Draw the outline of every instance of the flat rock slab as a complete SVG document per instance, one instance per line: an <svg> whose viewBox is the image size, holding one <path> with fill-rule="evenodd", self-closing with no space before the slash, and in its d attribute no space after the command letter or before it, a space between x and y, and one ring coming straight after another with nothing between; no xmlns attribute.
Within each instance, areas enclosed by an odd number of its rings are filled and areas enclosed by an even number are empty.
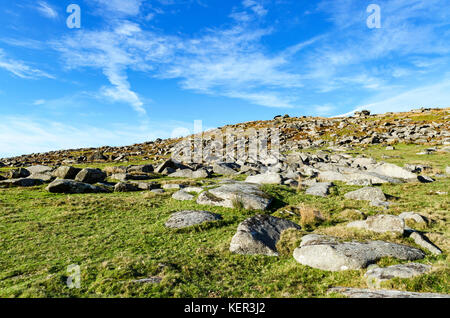
<svg viewBox="0 0 450 318"><path fill-rule="evenodd" d="M412 238L416 244L429 251L431 254L438 255L442 254L442 251L435 245L424 235L416 231L412 231L411 235L410 233L410 238Z"/></svg>
<svg viewBox="0 0 450 318"><path fill-rule="evenodd" d="M385 290L363 289L354 288L338 287L328 289L328 293L339 293L344 295L350 298L450 298L450 295L446 294L432 293L425 293L409 292L394 290Z"/></svg>
<svg viewBox="0 0 450 318"><path fill-rule="evenodd" d="M417 263L410 263L404 264L390 266L382 268L377 266L371 268L366 272L365 277L373 279L377 281L384 281L392 279L397 277L400 278L410 278L424 274L431 270L431 266L423 264Z"/></svg>
<svg viewBox="0 0 450 318"><path fill-rule="evenodd" d="M349 192L344 195L345 198L354 200L375 201L386 201L386 197L384 193L383 193L381 189L374 187L364 187L366 188L359 189L355 191Z"/></svg>
<svg viewBox="0 0 450 318"><path fill-rule="evenodd" d="M349 223L346 227L353 228L358 228L376 232L379 233L391 232L395 232L401 234L403 234L405 226L404 220L398 216L390 215L377 215L375 216L369 216L366 220L362 221L357 221Z"/></svg>
<svg viewBox="0 0 450 318"><path fill-rule="evenodd" d="M50 183L46 188L46 190L52 193L68 193L72 194L85 193L104 193L109 191L102 187L76 181L72 180L68 180L58 179Z"/></svg>
<svg viewBox="0 0 450 318"><path fill-rule="evenodd" d="M183 190L181 190L176 192L172 195L172 197L173 199L181 201L186 201L193 200L194 198L194 196L190 194Z"/></svg>
<svg viewBox="0 0 450 318"><path fill-rule="evenodd" d="M416 181L417 179L417 175L405 169L394 164L388 163L383 163L381 164L370 171L384 176L401 179L406 180Z"/></svg>
<svg viewBox="0 0 450 318"><path fill-rule="evenodd" d="M207 211L181 211L175 213L171 215L169 219L164 225L169 228L179 229L201 224L207 222L217 221L222 219L221 215L212 213Z"/></svg>
<svg viewBox="0 0 450 318"><path fill-rule="evenodd" d="M22 178L18 178L16 179L9 179L1 181L0 182L0 188L19 187L30 187L34 186L41 185L45 182L44 181L40 179Z"/></svg>
<svg viewBox="0 0 450 318"><path fill-rule="evenodd" d="M399 217L406 221L407 220L412 220L417 223L419 223L426 224L428 221L429 220L425 217L417 213L413 212L404 212L400 214Z"/></svg>
<svg viewBox="0 0 450 318"><path fill-rule="evenodd" d="M253 176L249 176L246 178L246 182L250 183L263 184L281 184L282 180L281 175L277 173L272 172L268 172L264 174L260 174Z"/></svg>
<svg viewBox="0 0 450 318"><path fill-rule="evenodd" d="M219 206L230 208L235 208L237 204L241 204L245 209L266 210L269 206L272 200L269 196L260 189L259 185L243 182L232 182L210 190L201 193L197 199L197 204Z"/></svg>
<svg viewBox="0 0 450 318"><path fill-rule="evenodd" d="M230 251L234 253L250 255L257 255L278 256L276 245L283 231L290 229L300 229L300 226L290 221L283 219L267 215L257 215L246 220L239 224L236 234L233 237L230 246Z"/></svg>
<svg viewBox="0 0 450 318"><path fill-rule="evenodd" d="M320 182L313 184L307 189L305 193L309 195L311 195L325 197L329 194L329 190L333 185L332 183L328 182Z"/></svg>
<svg viewBox="0 0 450 318"><path fill-rule="evenodd" d="M425 258L425 253L418 249L404 245L381 241L357 242L338 242L337 238L325 236L315 235L311 238L307 234L302 240L300 247L294 250L294 257L297 262L311 267L329 271L339 271L366 268L369 264L374 263L383 257L392 257L404 260L415 260Z"/></svg>
<svg viewBox="0 0 450 318"><path fill-rule="evenodd" d="M31 174L41 174L50 173L55 169L53 168L48 166L40 165L34 165L36 166L31 166L26 168L30 173Z"/></svg>

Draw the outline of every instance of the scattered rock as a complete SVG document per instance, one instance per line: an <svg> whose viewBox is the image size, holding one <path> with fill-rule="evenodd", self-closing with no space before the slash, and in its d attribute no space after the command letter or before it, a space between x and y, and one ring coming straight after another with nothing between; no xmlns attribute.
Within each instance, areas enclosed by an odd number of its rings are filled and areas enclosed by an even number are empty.
<svg viewBox="0 0 450 318"><path fill-rule="evenodd" d="M171 215L169 219L164 225L169 228L173 228L177 229L189 227L207 222L217 221L222 219L221 215L213 213L206 211L181 211L175 213Z"/></svg>
<svg viewBox="0 0 450 318"><path fill-rule="evenodd" d="M237 171L233 169L236 165L225 163L217 163L213 164L213 172L216 174L228 176L237 174Z"/></svg>
<svg viewBox="0 0 450 318"><path fill-rule="evenodd" d="M378 215L374 216L369 216L366 220L362 221L357 221L349 223L346 227L353 228L359 228L380 233L391 232L395 232L401 234L404 232L405 223L403 219L397 216L391 215Z"/></svg>
<svg viewBox="0 0 450 318"><path fill-rule="evenodd" d="M235 253L242 254L259 255L278 256L278 252L276 248L276 244L280 238L282 232L288 229L300 229L300 226L290 221L283 219L267 215L257 215L248 219L239 224L236 234L233 237L230 246L230 251Z"/></svg>
<svg viewBox="0 0 450 318"><path fill-rule="evenodd" d="M46 187L46 190L52 193L69 193L73 194L84 193L99 193L110 192L102 187L93 185L72 180L57 179L51 183Z"/></svg>
<svg viewBox="0 0 450 318"><path fill-rule="evenodd" d="M416 175L405 169L394 164L388 163L384 163L371 170L374 172L381 175L390 177L395 178L407 180L417 180L417 175Z"/></svg>
<svg viewBox="0 0 450 318"><path fill-rule="evenodd" d="M161 277L148 277L150 278L146 278L137 280L130 281L133 283L142 283L157 284L161 283L162 279Z"/></svg>
<svg viewBox="0 0 450 318"><path fill-rule="evenodd" d="M272 172L268 172L264 174L260 174L253 176L248 176L245 182L259 184L280 184L282 183L282 179L280 175L280 174Z"/></svg>
<svg viewBox="0 0 450 318"><path fill-rule="evenodd" d="M430 241L429 240L426 236L416 231L411 231L413 232L409 235L414 241L416 244L427 250L431 253L435 255L439 255L442 254L442 251Z"/></svg>
<svg viewBox="0 0 450 318"><path fill-rule="evenodd" d="M425 217L417 213L413 212L404 212L400 214L399 217L406 221L407 220L412 220L416 222L416 223L420 223L424 224L428 223L428 219Z"/></svg>
<svg viewBox="0 0 450 318"><path fill-rule="evenodd" d="M329 190L333 185L332 183L326 182L319 182L312 185L307 189L305 193L311 195L325 197L329 194Z"/></svg>
<svg viewBox="0 0 450 318"><path fill-rule="evenodd" d="M164 184L162 187L163 189L168 190L174 190L172 189L178 190L182 188L183 187L179 184Z"/></svg>
<svg viewBox="0 0 450 318"><path fill-rule="evenodd" d="M357 200L374 201L378 200L379 201L386 201L386 197L384 193L383 193L381 189L373 187L366 187L355 191L349 192L344 195L345 198L350 199Z"/></svg>
<svg viewBox="0 0 450 318"><path fill-rule="evenodd" d="M266 210L269 206L272 200L270 197L261 190L258 185L250 183L240 182L230 182L232 183L225 184L217 188L206 191L200 194L197 200L197 204L219 206L230 208L242 207L246 209L261 210Z"/></svg>
<svg viewBox="0 0 450 318"><path fill-rule="evenodd" d="M431 266L423 264L417 263L409 263L407 264L403 264L390 266L382 268L377 266L372 267L366 272L365 277L372 279L378 282L389 280L396 277L401 278L410 278L424 274L431 270Z"/></svg>
<svg viewBox="0 0 450 318"><path fill-rule="evenodd" d="M199 193L203 191L203 188L199 187L187 187L183 189L184 191L188 193L192 192L195 193Z"/></svg>
<svg viewBox="0 0 450 318"><path fill-rule="evenodd" d="M294 257L296 261L304 265L324 270L333 271L340 271L364 268L384 257L392 257L404 260L415 260L424 258L425 254L421 250L408 246L383 241L355 242L345 242L341 243L337 242L337 238L315 235L310 240L307 235L302 241L300 247L294 250Z"/></svg>
<svg viewBox="0 0 450 318"><path fill-rule="evenodd" d="M31 166L26 168L30 173L31 175L36 174L43 174L50 173L54 170L52 167L41 165L37 165L35 166Z"/></svg>
<svg viewBox="0 0 450 318"><path fill-rule="evenodd" d="M341 287L336 287L328 290L329 293L339 293L344 295L350 298L450 298L450 295L445 294L431 293L424 293L410 292L394 290L384 290L364 289Z"/></svg>
<svg viewBox="0 0 450 318"><path fill-rule="evenodd" d="M9 171L8 170L7 176L8 178L13 179L27 178L31 174L28 170L23 168L18 168L20 169L13 169Z"/></svg>
<svg viewBox="0 0 450 318"><path fill-rule="evenodd" d="M79 182L93 184L104 181L106 177L106 173L99 169L85 168L86 169L82 169L76 176L74 180Z"/></svg>
<svg viewBox="0 0 450 318"><path fill-rule="evenodd" d="M172 196L173 199L181 201L189 201L194 199L194 196L184 191L185 190L182 190L175 192Z"/></svg>
<svg viewBox="0 0 450 318"><path fill-rule="evenodd" d="M114 187L114 192L132 192L141 191L141 189L135 184L122 182L118 182Z"/></svg>
<svg viewBox="0 0 450 318"><path fill-rule="evenodd" d="M0 188L21 187L30 187L44 184L43 180L39 179L23 178L17 178L15 179L9 179L1 181L0 182Z"/></svg>
<svg viewBox="0 0 450 318"><path fill-rule="evenodd" d="M62 166L58 168L53 172L53 176L60 179L75 179L76 175L81 171L81 169L69 166Z"/></svg>

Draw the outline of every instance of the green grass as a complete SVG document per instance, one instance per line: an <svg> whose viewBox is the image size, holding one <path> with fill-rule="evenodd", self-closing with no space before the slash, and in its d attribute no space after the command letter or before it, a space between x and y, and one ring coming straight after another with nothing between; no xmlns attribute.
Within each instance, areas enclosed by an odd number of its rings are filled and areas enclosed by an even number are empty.
<svg viewBox="0 0 450 318"><path fill-rule="evenodd" d="M364 270L339 272L322 271L298 264L293 258L291 251L298 242L299 236L287 237L280 257L234 255L228 251L229 245L239 223L258 212L245 210L238 206L234 209L200 206L194 202L182 202L171 199L170 194L149 196L144 193L122 193L71 195L51 194L44 190L45 186L30 188L0 189L0 297L316 297L339 296L326 294L329 287L338 286L368 288ZM447 256L450 249L450 231L449 226L450 196L436 192L449 192L450 178L446 177L429 184L412 183L381 185L382 190L391 196L393 204L389 211L385 212L366 203L344 199L344 193L359 188L338 183L328 198L310 196L285 186L264 186L264 191L276 198L267 213L277 215L288 205L307 204L320 210L327 218L324 222L304 229L298 234L303 235L313 231L342 237L346 239L382 239L415 246L409 238L346 229L340 212L350 209L357 209L367 215L374 215L381 212L395 214L412 210L427 216L433 221L427 227L421 228L445 253L440 256L429 255L419 262L434 265L431 273L412 279L397 279L384 283L383 287L412 291L450 293L450 267ZM223 221L176 231L165 228L164 224L172 212L185 209L200 209L222 214ZM448 154L413 157L421 146L399 145L396 150L402 158L392 159L394 163L401 164L422 160L427 164L440 169L449 163ZM77 263L81 268L81 289L70 289L66 286L67 266ZM158 275L163 278L161 284L139 284L131 281ZM363 152L377 158L386 152L382 147L371 147ZM387 258L378 263L384 266L403 262ZM173 182L177 180L164 178L158 181ZM200 180L214 186L209 180ZM241 180L246 176L237 176Z"/></svg>

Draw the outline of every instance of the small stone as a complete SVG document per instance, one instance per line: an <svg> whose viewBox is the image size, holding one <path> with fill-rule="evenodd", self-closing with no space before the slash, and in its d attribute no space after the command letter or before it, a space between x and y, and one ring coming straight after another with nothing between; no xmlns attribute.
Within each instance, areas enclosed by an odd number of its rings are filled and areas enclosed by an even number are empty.
<svg viewBox="0 0 450 318"><path fill-rule="evenodd" d="M329 190L333 185L332 183L326 182L319 182L310 186L305 192L306 194L311 195L325 197L329 194Z"/></svg>
<svg viewBox="0 0 450 318"><path fill-rule="evenodd" d="M181 190L176 192L172 195L172 197L173 199L181 201L186 201L193 200L194 198L194 196L188 193L183 190Z"/></svg>
<svg viewBox="0 0 450 318"><path fill-rule="evenodd" d="M386 201L386 197L384 193L383 193L381 189L373 187L366 187L355 191L349 192L344 195L345 198L349 199L358 200L373 201L377 200L380 201Z"/></svg>
<svg viewBox="0 0 450 318"><path fill-rule="evenodd" d="M169 219L165 224L166 227L179 229L201 224L207 222L217 221L222 219L221 215L212 213L207 211L181 211L175 213L171 215Z"/></svg>
<svg viewBox="0 0 450 318"><path fill-rule="evenodd" d="M417 263L410 263L404 264L390 266L382 268L377 266L371 268L366 272L365 277L373 279L377 281L384 281L389 280L396 277L401 278L410 278L421 275L431 270L431 266L423 264Z"/></svg>

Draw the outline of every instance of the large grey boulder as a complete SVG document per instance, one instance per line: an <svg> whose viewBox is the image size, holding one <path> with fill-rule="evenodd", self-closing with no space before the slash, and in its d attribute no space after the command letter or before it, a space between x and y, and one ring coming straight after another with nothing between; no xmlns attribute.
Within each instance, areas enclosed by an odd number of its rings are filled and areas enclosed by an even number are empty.
<svg viewBox="0 0 450 318"><path fill-rule="evenodd" d="M175 192L172 196L173 199L181 201L189 201L194 199L194 196L184 191L185 190L182 190Z"/></svg>
<svg viewBox="0 0 450 318"><path fill-rule="evenodd" d="M127 167L126 171L129 173L151 173L154 171L154 167L150 164L145 164L147 165L132 165Z"/></svg>
<svg viewBox="0 0 450 318"><path fill-rule="evenodd" d="M141 191L142 189L136 184L122 182L118 182L114 187L114 192L132 192Z"/></svg>
<svg viewBox="0 0 450 318"><path fill-rule="evenodd" d="M370 171L378 174L390 177L407 180L417 180L417 175L405 169L394 164L388 163L382 163L376 167L371 170Z"/></svg>
<svg viewBox="0 0 450 318"><path fill-rule="evenodd" d="M329 194L329 190L333 185L332 183L328 182L320 182L313 184L307 189L305 193L309 195L311 195L325 197Z"/></svg>
<svg viewBox="0 0 450 318"><path fill-rule="evenodd" d="M37 179L41 180L46 183L53 181L55 178L51 173L34 173L27 177L29 179Z"/></svg>
<svg viewBox="0 0 450 318"><path fill-rule="evenodd" d="M359 189L355 191L349 192L344 195L345 198L355 200L376 201L386 201L386 197L384 193L383 193L381 189L374 187L364 187L366 188Z"/></svg>
<svg viewBox="0 0 450 318"><path fill-rule="evenodd" d="M374 280L375 282L379 282L389 280L395 278L410 278L424 274L431 270L431 266L423 264L417 263L408 263L406 264L402 264L385 267L384 268L376 266L372 267L365 273L365 277Z"/></svg>
<svg viewBox="0 0 450 318"><path fill-rule="evenodd" d="M383 257L392 257L404 260L415 260L425 258L425 253L418 249L404 245L381 241L357 242L338 242L336 238L315 235L311 241L307 236L302 239L300 247L294 250L294 257L297 262L311 267L329 271L339 271L366 268L369 264L374 263Z"/></svg>
<svg viewBox="0 0 450 318"><path fill-rule="evenodd" d="M230 208L236 208L236 205L241 206L246 209L261 210L266 210L269 206L272 200L269 196L260 189L258 185L250 183L240 182L230 182L217 188L211 189L200 194L197 199L197 204L219 206Z"/></svg>
<svg viewBox="0 0 450 318"><path fill-rule="evenodd" d="M106 177L106 173L99 169L85 168L86 169L82 169L76 176L74 180L79 182L93 184L104 181Z"/></svg>
<svg viewBox="0 0 450 318"><path fill-rule="evenodd" d="M335 287L328 290L329 293L339 293L344 295L350 298L450 298L450 295L446 294L432 293L422 293L393 290L369 289L350 288L344 287Z"/></svg>
<svg viewBox="0 0 450 318"><path fill-rule="evenodd" d="M203 178L207 178L211 175L210 174L205 168L202 168L195 171L194 171L190 169L181 169L175 172L168 175L170 177L187 178L198 179Z"/></svg>
<svg viewBox="0 0 450 318"><path fill-rule="evenodd" d="M300 229L300 226L290 221L283 219L267 215L257 215L244 221L238 226L236 234L234 235L230 244L230 251L235 253L242 254L259 255L278 256L276 245L280 238L282 232L288 229Z"/></svg>
<svg viewBox="0 0 450 318"><path fill-rule="evenodd" d="M30 173L31 175L36 174L49 174L55 169L53 168L48 166L40 165L34 165L36 166L31 166L26 168Z"/></svg>
<svg viewBox="0 0 450 318"><path fill-rule="evenodd" d="M166 227L179 229L201 224L207 222L217 221L222 219L221 215L212 213L207 211L181 211L175 213L171 215L169 219L165 224Z"/></svg>
<svg viewBox="0 0 450 318"><path fill-rule="evenodd" d="M52 193L68 193L72 194L85 193L99 193L110 192L102 187L93 185L72 180L57 179L51 183L46 187L46 190Z"/></svg>
<svg viewBox="0 0 450 318"><path fill-rule="evenodd" d="M375 216L369 216L366 220L362 221L355 221L348 224L347 227L352 228L358 228L376 232L378 233L393 232L403 234L405 226L404 220L398 216L390 215L377 215Z"/></svg>
<svg viewBox="0 0 450 318"><path fill-rule="evenodd" d="M30 187L44 184L43 180L39 179L23 178L18 178L16 179L9 179L1 181L0 182L0 188L21 187Z"/></svg>
<svg viewBox="0 0 450 318"><path fill-rule="evenodd" d="M267 172L267 173L255 175L256 176L248 176L245 181L245 182L259 184L280 184L282 183L282 179L280 174L279 173L271 172Z"/></svg>
<svg viewBox="0 0 450 318"><path fill-rule="evenodd" d="M60 179L75 179L76 175L82 170L79 168L77 168L69 166L60 166L54 171L53 172L53 176Z"/></svg>
<svg viewBox="0 0 450 318"><path fill-rule="evenodd" d="M227 176L228 175L233 175L237 174L237 171L233 169L236 165L225 163L214 163L212 167L215 174L223 175Z"/></svg>
<svg viewBox="0 0 450 318"><path fill-rule="evenodd" d="M19 168L17 169L13 169L8 171L7 173L7 177L11 179L19 179L28 177L31 174L27 169L23 168Z"/></svg>

